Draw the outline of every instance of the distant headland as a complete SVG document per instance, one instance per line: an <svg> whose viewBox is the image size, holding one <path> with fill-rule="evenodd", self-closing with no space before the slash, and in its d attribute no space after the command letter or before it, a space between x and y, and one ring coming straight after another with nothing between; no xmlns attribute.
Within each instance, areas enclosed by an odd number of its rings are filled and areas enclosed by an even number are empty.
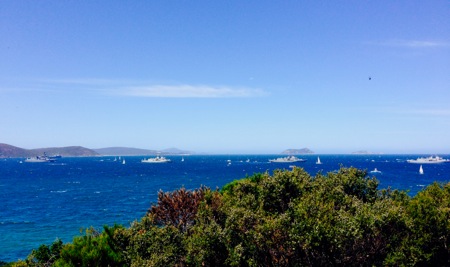
<svg viewBox="0 0 450 267"><path fill-rule="evenodd" d="M195 154L195 152L177 149L178 148L170 148L162 150L152 150L136 148L122 147L107 147L109 148L105 148L93 149L95 152L101 155L109 156L133 156L156 155L188 155Z"/></svg>
<svg viewBox="0 0 450 267"><path fill-rule="evenodd" d="M289 149L285 150L282 152L280 153L283 154L293 155L300 154L313 154L315 153L311 150L307 148L304 148L300 149Z"/></svg>
<svg viewBox="0 0 450 267"><path fill-rule="evenodd" d="M6 144L0 144L0 158L23 157L33 157L43 155L44 153L50 156L56 155L67 156L98 156L98 153L90 149L79 146L57 147L42 148L32 149L27 149L21 148Z"/></svg>
<svg viewBox="0 0 450 267"><path fill-rule="evenodd" d="M101 156L130 156L153 155L161 154L162 155L183 155L194 154L193 152L181 150L176 148L170 148L162 150L151 150L135 148L119 147L111 147L107 148L91 149L80 146L56 147L30 149L26 149L6 144L0 143L0 158L8 158L33 157L43 155L44 153L50 156L59 155L65 157L78 157Z"/></svg>
<svg viewBox="0 0 450 267"><path fill-rule="evenodd" d="M167 156L168 155L206 155L210 153L201 153L175 148L169 148L161 150L126 147L117 147L95 148L93 149L80 146L53 147L30 149L26 149L3 143L0 143L0 158L9 158L32 157L40 156L45 153L49 156L59 155L65 157L80 157L103 156L138 156L161 155ZM282 155L291 155L314 154L316 153L308 148L290 148L278 153ZM384 153L376 153L363 150L352 152L349 154L362 155L378 155Z"/></svg>

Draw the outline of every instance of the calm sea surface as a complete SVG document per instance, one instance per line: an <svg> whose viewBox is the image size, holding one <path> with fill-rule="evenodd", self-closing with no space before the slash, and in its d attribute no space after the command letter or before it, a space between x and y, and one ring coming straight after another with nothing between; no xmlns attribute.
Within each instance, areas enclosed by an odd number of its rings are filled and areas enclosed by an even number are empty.
<svg viewBox="0 0 450 267"><path fill-rule="evenodd" d="M101 230L103 225L121 224L126 226L144 216L147 210L157 199L158 190L171 191L183 186L189 189L195 189L203 185L213 188L220 187L234 180L256 173L271 172L276 169L287 169L294 164L271 163L267 161L280 155L221 155L219 156L184 156L184 162L181 156L169 156L173 163L165 164L144 164L139 161L144 157L122 157L127 163L123 164L117 157L63 158L54 163L21 163L21 159L0 159L0 261L13 261L26 256L41 244L51 244L57 237L66 242L71 242L73 236L80 235L80 230L92 226ZM450 181L450 163L423 165L424 175L419 174L419 165L407 163L406 160L428 155L304 155L306 162L294 163L313 175L320 171L325 173L339 169L341 164L346 167L352 166L370 171L376 168L383 173L368 174L376 177L380 182L380 189L390 187L396 189L409 190L409 194L413 195L434 181L445 182ZM318 156L321 158L322 165L315 164ZM450 155L439 155L448 159Z"/></svg>

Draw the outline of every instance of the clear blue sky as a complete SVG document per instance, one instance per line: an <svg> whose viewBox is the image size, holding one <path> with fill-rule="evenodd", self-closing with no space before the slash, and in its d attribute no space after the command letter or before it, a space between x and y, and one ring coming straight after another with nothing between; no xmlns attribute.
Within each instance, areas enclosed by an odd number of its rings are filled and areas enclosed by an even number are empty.
<svg viewBox="0 0 450 267"><path fill-rule="evenodd" d="M277 153L288 148L309 148L317 153L348 153L359 150L389 153L450 153L450 2L445 0L363 1L42 1L1 0L0 9L0 142L26 148L79 145L91 148L122 146L152 149L176 148L209 153Z"/></svg>

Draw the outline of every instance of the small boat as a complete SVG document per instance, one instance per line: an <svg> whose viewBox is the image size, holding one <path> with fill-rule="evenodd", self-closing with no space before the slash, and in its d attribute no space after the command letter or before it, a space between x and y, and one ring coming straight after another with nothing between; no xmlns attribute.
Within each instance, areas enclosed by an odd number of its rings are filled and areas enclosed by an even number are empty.
<svg viewBox="0 0 450 267"><path fill-rule="evenodd" d="M184 157L182 157L181 161L184 162Z"/></svg>
<svg viewBox="0 0 450 267"><path fill-rule="evenodd" d="M437 156L434 157L432 156L428 157L420 157L416 159L410 159L406 161L409 163L428 164L446 163L450 163L450 161L449 159L445 159L441 157Z"/></svg>
<svg viewBox="0 0 450 267"><path fill-rule="evenodd" d="M382 172L377 169L378 168L373 168L375 169L369 172L372 173L380 173Z"/></svg>
<svg viewBox="0 0 450 267"><path fill-rule="evenodd" d="M158 156L154 158L143 159L142 158L141 163L167 163L171 162L171 160L166 158L162 156Z"/></svg>
<svg viewBox="0 0 450 267"><path fill-rule="evenodd" d="M288 157L283 157L269 160L269 162L274 163L285 163L300 162L304 162L307 160L305 159L301 159L294 156L286 156Z"/></svg>
<svg viewBox="0 0 450 267"><path fill-rule="evenodd" d="M322 164L319 157L318 156L316 164Z"/></svg>
<svg viewBox="0 0 450 267"><path fill-rule="evenodd" d="M24 161L28 163L38 163L49 162L46 158L42 158L38 156L34 157L26 158Z"/></svg>
<svg viewBox="0 0 450 267"><path fill-rule="evenodd" d="M53 160L60 159L63 157L59 154L54 154L56 155L48 156L49 159L55 159Z"/></svg>
<svg viewBox="0 0 450 267"><path fill-rule="evenodd" d="M424 172L422 166L423 165L420 165L419 172L420 174L424 174Z"/></svg>
<svg viewBox="0 0 450 267"><path fill-rule="evenodd" d="M26 158L24 161L30 163L38 163L51 162L55 162L56 160L52 158L48 157L44 152L44 155L42 156L38 156Z"/></svg>
<svg viewBox="0 0 450 267"><path fill-rule="evenodd" d="M125 165L126 163L125 159L123 159L122 164Z"/></svg>

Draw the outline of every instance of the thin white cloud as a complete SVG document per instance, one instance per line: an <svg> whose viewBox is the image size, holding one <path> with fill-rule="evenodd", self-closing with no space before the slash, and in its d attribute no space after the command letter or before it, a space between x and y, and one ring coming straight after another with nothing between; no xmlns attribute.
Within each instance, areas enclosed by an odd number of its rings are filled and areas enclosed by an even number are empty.
<svg viewBox="0 0 450 267"><path fill-rule="evenodd" d="M267 95L267 93L261 89L243 88L224 87L204 86L182 85L153 85L149 86L140 86L125 88L115 92L122 95L137 97L171 98L235 98L258 97Z"/></svg>
<svg viewBox="0 0 450 267"><path fill-rule="evenodd" d="M368 44L375 45L385 46L398 47L419 48L427 48L446 47L450 47L450 43L446 42L427 40L403 40L398 39L394 40L390 40L378 42L368 42Z"/></svg>
<svg viewBox="0 0 450 267"><path fill-rule="evenodd" d="M172 98L245 98L267 96L268 92L257 88L222 86L196 85L164 85L152 84L147 82L124 80L94 79L39 79L41 80L29 81L13 88L5 88L0 86L0 92L4 93L21 91L34 92L38 92L57 93L62 94L71 92L110 95L114 95L135 97Z"/></svg>

